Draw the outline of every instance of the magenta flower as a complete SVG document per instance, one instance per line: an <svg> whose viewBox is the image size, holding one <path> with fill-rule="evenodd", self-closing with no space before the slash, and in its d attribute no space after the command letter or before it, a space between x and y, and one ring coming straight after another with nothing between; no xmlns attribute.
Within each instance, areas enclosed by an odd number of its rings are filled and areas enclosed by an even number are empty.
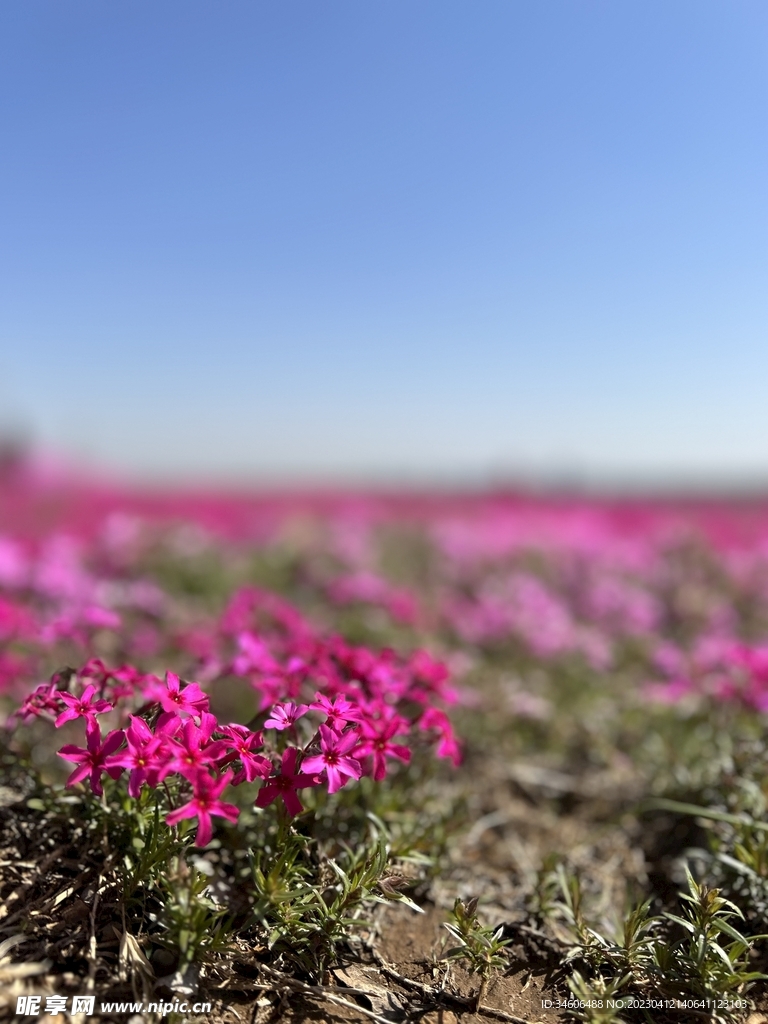
<svg viewBox="0 0 768 1024"><path fill-rule="evenodd" d="M133 696L145 678L141 672L131 665L124 665L119 668L109 672L107 680L111 699L115 701Z"/></svg>
<svg viewBox="0 0 768 1024"><path fill-rule="evenodd" d="M153 788L157 786L161 774L168 760L168 738L180 721L176 715L161 715L154 735L146 722L137 716L131 716L129 726L126 732L127 749L108 758L107 767L118 767L130 770L128 793L131 797L138 797L142 786L145 782Z"/></svg>
<svg viewBox="0 0 768 1024"><path fill-rule="evenodd" d="M278 796L282 797L286 810L292 817L300 813L303 809L301 802L296 794L296 790L315 786L320 784L320 776L296 771L296 758L298 752L296 748L288 747L283 754L280 773L267 780L258 793L255 805L260 808L270 805Z"/></svg>
<svg viewBox="0 0 768 1024"><path fill-rule="evenodd" d="M347 755L358 743L358 735L354 732L340 735L325 725L321 725L319 729L321 738L321 753L304 760L303 767L309 772L321 772L325 770L327 776L329 793L334 793L345 785L349 778L359 779L363 770L357 760Z"/></svg>
<svg viewBox="0 0 768 1024"><path fill-rule="evenodd" d="M387 768L386 757L395 757L406 763L410 762L411 752L409 748L391 742L394 736L403 735L403 730L408 728L408 723L394 712L390 717L375 721L366 721L361 724L359 745L355 748L355 754L361 756L371 756L373 760L373 776L376 781L385 779Z"/></svg>
<svg viewBox="0 0 768 1024"><path fill-rule="evenodd" d="M118 614L111 610L98 605L87 605L82 612L82 619L89 626L96 628L102 628L116 630L120 628L122 622L121 618Z"/></svg>
<svg viewBox="0 0 768 1024"><path fill-rule="evenodd" d="M232 752L227 760L240 759L242 766L242 770L236 774L233 780L233 785L237 785L245 781L251 782L258 778L267 778L271 771L272 765L269 759L255 751L262 746L262 732L253 732L243 725L233 724L220 729L221 733L228 739L224 741Z"/></svg>
<svg viewBox="0 0 768 1024"><path fill-rule="evenodd" d="M344 694L340 694L332 701L322 693L317 692L313 703L309 705L310 709L319 711L327 715L325 725L337 732L342 732L347 724L351 722L362 722L364 715L360 707L347 701Z"/></svg>
<svg viewBox="0 0 768 1024"><path fill-rule="evenodd" d="M217 725L217 720L213 714L205 712L201 717L201 723L199 727L190 719L186 720L181 729L181 739L171 739L171 758L161 771L160 778L164 778L170 771L176 771L192 781L197 777L200 770L215 766L218 761L228 750L228 743L222 740L210 742L212 734Z"/></svg>
<svg viewBox="0 0 768 1024"><path fill-rule="evenodd" d="M14 715L23 721L27 721L31 717L37 717L46 712L53 714L60 714L60 692L57 688L57 681L55 676L54 679L48 683L39 684L31 694L27 696Z"/></svg>
<svg viewBox="0 0 768 1024"><path fill-rule="evenodd" d="M408 664L410 669L417 681L428 684L435 692L443 693L443 685L449 677L447 665L432 658L426 651L419 649L412 654Z"/></svg>
<svg viewBox="0 0 768 1024"><path fill-rule="evenodd" d="M121 744L125 735L123 730L115 730L108 734L102 744L100 727L97 722L88 719L86 727L86 749L71 745L66 745L57 752L64 759L77 763L78 767L73 771L67 781L66 786L70 787L88 777L93 793L98 796L102 795L101 775L105 771L115 780L123 770L120 766L107 764L107 759Z"/></svg>
<svg viewBox="0 0 768 1024"><path fill-rule="evenodd" d="M641 691L643 695L650 700L666 704L676 704L695 691L694 683L686 678L678 678L662 683L655 682L647 683Z"/></svg>
<svg viewBox="0 0 768 1024"><path fill-rule="evenodd" d="M236 675L244 676L253 671L265 673L273 672L278 669L278 664L272 656L266 644L260 639L248 631L241 631L236 638L241 653L234 659L232 667L233 671Z"/></svg>
<svg viewBox="0 0 768 1024"><path fill-rule="evenodd" d="M294 725L298 718L304 715L309 709L309 705L289 703L278 703L273 708L269 718L264 723L264 728L273 728L281 731Z"/></svg>
<svg viewBox="0 0 768 1024"><path fill-rule="evenodd" d="M222 792L231 781L232 773L228 772L216 780L205 771L199 771L193 779L193 799L181 807L168 813L165 820L168 825L175 826L184 818L198 817L198 825L195 842L195 846L204 847L211 841L213 829L211 819L213 815L223 817L234 823L239 815L239 810L235 805L222 802L219 798Z"/></svg>
<svg viewBox="0 0 768 1024"><path fill-rule="evenodd" d="M286 681L282 675L278 676L266 676L258 678L251 678L250 683L254 690L260 694L259 711L263 711L278 702L280 698L286 696Z"/></svg>
<svg viewBox="0 0 768 1024"><path fill-rule="evenodd" d="M181 690L179 676L169 671L166 675L165 688L156 687L152 695L159 700L164 711L199 716L208 710L208 698L197 683L189 683Z"/></svg>
<svg viewBox="0 0 768 1024"><path fill-rule="evenodd" d="M94 699L97 691L95 685L91 684L84 689L82 696L78 698L64 691L58 693L59 699L65 703L66 709L57 717L54 727L58 728L67 722L82 716L89 722L93 721L95 716L112 710L113 706L110 702L104 699Z"/></svg>
<svg viewBox="0 0 768 1024"><path fill-rule="evenodd" d="M419 720L419 727L424 730L436 729L440 737L436 752L439 757L451 759L454 765L458 766L461 761L461 751L455 736L450 722L445 712L436 708L427 708Z"/></svg>

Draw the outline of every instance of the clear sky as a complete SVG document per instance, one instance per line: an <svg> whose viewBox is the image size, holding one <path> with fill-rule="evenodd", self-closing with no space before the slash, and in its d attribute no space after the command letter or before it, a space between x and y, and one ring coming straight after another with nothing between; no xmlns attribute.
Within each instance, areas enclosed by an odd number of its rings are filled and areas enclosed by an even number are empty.
<svg viewBox="0 0 768 1024"><path fill-rule="evenodd" d="M342 478L475 479L519 473L569 473L615 477L768 477L768 4L760 0L176 0L10 0L0 6L0 427L27 430L43 445L133 474Z"/></svg>

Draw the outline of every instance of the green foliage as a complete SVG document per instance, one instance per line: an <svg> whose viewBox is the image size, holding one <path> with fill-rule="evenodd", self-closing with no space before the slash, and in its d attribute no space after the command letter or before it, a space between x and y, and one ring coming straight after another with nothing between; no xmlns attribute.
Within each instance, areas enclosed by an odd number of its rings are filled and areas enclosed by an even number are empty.
<svg viewBox="0 0 768 1024"><path fill-rule="evenodd" d="M616 977L606 980L601 974L589 979L584 978L579 971L573 971L568 980L568 988L578 1005L573 1007L572 1012L576 1019L589 1024L625 1024L625 1018L621 1017L616 1005L621 1006L622 997L626 991L627 977Z"/></svg>
<svg viewBox="0 0 768 1024"><path fill-rule="evenodd" d="M154 888L161 891L168 876L169 866L174 858L178 858L189 844L179 837L179 833L165 826L164 815L168 808L164 799L164 791L143 790L137 799L132 799L116 786L110 786L115 798L109 812L109 826L113 836L119 829L120 837L116 846L121 853L120 868L123 895L128 904L135 898L144 899L148 891Z"/></svg>
<svg viewBox="0 0 768 1024"><path fill-rule="evenodd" d="M225 948L231 940L226 911L212 900L209 893L209 879L206 874L188 864L182 855L170 859L167 873L161 876L158 887L162 896L162 909L159 916L159 922L163 930L160 939L163 945L178 953L180 959L179 968L182 972L185 967Z"/></svg>
<svg viewBox="0 0 768 1024"><path fill-rule="evenodd" d="M679 894L685 904L682 916L666 913L665 917L683 928L684 936L676 945L677 967L681 982L685 983L694 994L709 997L719 997L744 991L750 982L765 978L763 974L749 970L749 953L754 942L764 936L744 937L733 924L733 918L743 919L743 914L735 904L719 895L719 891L697 882L686 868L688 892Z"/></svg>
<svg viewBox="0 0 768 1024"><path fill-rule="evenodd" d="M367 923L361 916L365 906L377 902L399 901L420 912L419 907L400 890L401 879L392 868L386 829L380 820L371 818L367 838L353 847L341 843L337 857L327 856L313 838L302 833L281 814L276 829L261 848L251 851L250 862L254 903L252 921L275 956L288 965L319 981L335 958L339 946L350 939L355 929Z"/></svg>
<svg viewBox="0 0 768 1024"><path fill-rule="evenodd" d="M733 922L744 918L739 908L714 889L696 880L686 867L687 891L679 893L680 912L652 915L650 899L631 909L624 915L617 935L607 937L588 923L579 879L559 864L547 880L547 892L557 883L559 896L550 896L546 912L549 918L565 924L570 937L564 960L567 965L581 963L587 970L587 977L572 969L567 983L574 997L583 1002L599 1002L610 991L608 998L631 995L669 999L699 999L726 1000L743 995L754 982L767 976L750 969L750 953L755 942L765 936L745 937ZM596 1024L620 1019L601 1014L609 1007L590 1007L580 1019Z"/></svg>
<svg viewBox="0 0 768 1024"><path fill-rule="evenodd" d="M495 969L503 969L507 964L505 950L510 940L502 938L503 926L496 929L482 926L477 917L478 898L474 897L466 903L457 898L452 911L453 921L443 924L457 945L447 950L443 955L444 959L460 961L472 973L477 973L486 981Z"/></svg>

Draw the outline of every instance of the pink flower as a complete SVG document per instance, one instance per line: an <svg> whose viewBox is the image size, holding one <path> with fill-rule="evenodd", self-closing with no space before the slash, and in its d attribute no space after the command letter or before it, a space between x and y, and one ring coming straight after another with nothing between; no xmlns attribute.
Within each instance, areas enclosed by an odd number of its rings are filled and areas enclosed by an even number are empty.
<svg viewBox="0 0 768 1024"><path fill-rule="evenodd" d="M317 692L313 703L309 705L309 709L321 711L327 716L325 725L337 732L342 732L347 724L351 722L361 722L364 717L362 710L357 706L347 701L343 694L339 694L333 702L321 693Z"/></svg>
<svg viewBox="0 0 768 1024"><path fill-rule="evenodd" d="M461 763L461 753L458 743L455 738L451 724L445 712L436 708L427 708L419 721L419 727L424 730L436 729L440 737L436 752L439 757L450 758L456 767Z"/></svg>
<svg viewBox="0 0 768 1024"><path fill-rule="evenodd" d="M102 699L93 700L97 691L95 685L89 684L83 692L82 696L78 698L64 691L58 693L59 699L67 705L66 709L58 716L55 722L55 727L58 728L67 722L82 716L89 722L93 721L95 715L101 714L112 710L113 705L106 700Z"/></svg>
<svg viewBox="0 0 768 1024"><path fill-rule="evenodd" d="M275 672L278 668L278 664L263 641L248 631L241 631L236 638L241 653L233 660L232 670L237 675L244 676L253 671L265 673Z"/></svg>
<svg viewBox="0 0 768 1024"><path fill-rule="evenodd" d="M131 716L130 725L126 733L128 749L107 759L107 767L117 767L130 769L128 793L131 797L138 797L142 786L145 782L153 788L157 786L160 775L168 760L167 739L178 727L180 721L176 715L164 714L159 717L154 735L144 720L136 716Z"/></svg>
<svg viewBox="0 0 768 1024"><path fill-rule="evenodd" d="M165 820L168 825L175 826L181 819L198 817L198 827L194 846L204 847L212 840L212 816L221 816L233 823L238 818L239 810L235 805L221 802L219 798L222 792L231 781L232 773L228 772L216 780L205 771L199 771L193 778L193 799L181 807L168 813Z"/></svg>
<svg viewBox="0 0 768 1024"><path fill-rule="evenodd" d="M408 723L394 712L390 717L375 721L364 721L360 728L361 741L356 748L355 755L371 756L373 760L373 777L377 782L385 778L387 768L386 757L395 757L406 763L410 762L411 754L410 748L390 742L394 736L403 734L403 730L408 728Z"/></svg>
<svg viewBox="0 0 768 1024"><path fill-rule="evenodd" d="M321 753L304 760L303 766L307 772L321 772L325 770L327 776L329 793L334 793L344 785L349 778L359 779L362 773L362 769L358 761L347 754L358 744L358 735L353 731L341 736L325 725L321 725L319 729L321 738Z"/></svg>
<svg viewBox="0 0 768 1024"><path fill-rule="evenodd" d="M444 688L443 684L447 681L449 674L448 668L445 664L434 659L425 650L419 649L412 654L408 666L416 679L420 682L427 685L434 691L443 694Z"/></svg>
<svg viewBox="0 0 768 1024"><path fill-rule="evenodd" d="M304 810L295 790L303 788L314 787L320 783L320 776L296 771L296 758L298 752L296 748L290 747L284 751L282 759L281 770L279 774L270 778L259 791L255 804L258 808L263 808L271 804L278 796L282 797L287 812L292 817Z"/></svg>
<svg viewBox="0 0 768 1024"><path fill-rule="evenodd" d="M86 624L95 628L100 628L116 630L120 628L122 619L118 614L111 610L97 605L89 605L83 611L82 616L83 620Z"/></svg>
<svg viewBox="0 0 768 1024"><path fill-rule="evenodd" d="M172 757L162 770L160 778L164 778L170 771L176 771L193 781L201 770L215 765L228 749L228 743L222 740L210 742L211 735L218 724L215 716L207 712L202 714L199 728L190 718L185 721L181 730L181 739L171 740Z"/></svg>
<svg viewBox="0 0 768 1024"><path fill-rule="evenodd" d="M107 759L121 744L125 735L123 730L115 730L107 735L102 744L99 724L89 719L86 726L86 749L71 745L66 745L57 752L64 759L77 763L78 767L73 771L65 786L70 787L88 777L93 793L98 796L102 796L101 774L105 771L115 780L122 771L122 767L114 765L107 765Z"/></svg>
<svg viewBox="0 0 768 1024"><path fill-rule="evenodd" d="M262 744L262 732L253 732L243 725L233 724L220 729L221 733L228 739L224 741L232 752L228 760L238 758L242 765L242 770L236 774L233 780L233 785L237 785L245 781L251 782L258 778L268 778L272 765L269 759L256 751Z"/></svg>
<svg viewBox="0 0 768 1024"><path fill-rule="evenodd" d="M273 708L270 716L264 723L264 728L273 728L281 731L294 725L298 718L303 716L309 709L309 705L288 703L278 703Z"/></svg>
<svg viewBox="0 0 768 1024"><path fill-rule="evenodd" d="M652 682L646 683L642 690L643 696L650 700L666 704L676 704L695 691L693 683L688 678L677 678L664 683Z"/></svg>
<svg viewBox="0 0 768 1024"><path fill-rule="evenodd" d="M181 690L179 676L169 671L166 675L165 687L156 686L151 689L151 694L153 698L159 701L164 711L199 716L208 710L208 698L197 683L189 683Z"/></svg>
<svg viewBox="0 0 768 1024"><path fill-rule="evenodd" d="M60 692L57 688L57 677L54 677L50 682L38 685L35 689L23 702L14 715L24 721L32 717L39 717L44 711L53 714L59 714L61 704L60 699Z"/></svg>
<svg viewBox="0 0 768 1024"><path fill-rule="evenodd" d="M103 686L107 687L110 699L115 702L121 699L132 697L146 677L132 665L124 665L119 668L112 670L105 670L103 678L96 680ZM81 679L88 674L85 669L80 672Z"/></svg>

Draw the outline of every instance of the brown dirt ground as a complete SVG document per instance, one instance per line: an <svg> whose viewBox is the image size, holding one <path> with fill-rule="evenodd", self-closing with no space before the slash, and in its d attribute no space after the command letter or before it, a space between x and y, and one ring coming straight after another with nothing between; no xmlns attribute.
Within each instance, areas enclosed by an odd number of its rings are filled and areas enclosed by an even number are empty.
<svg viewBox="0 0 768 1024"><path fill-rule="evenodd" d="M460 787L471 825L454 843L446 866L418 895L425 913L420 914L400 904L381 905L373 915L373 924L343 956L343 966L330 972L322 988L314 990L259 963L257 952L241 941L232 958L201 974L199 999L210 998L214 1011L200 1020L216 1024L296 1024L303 1022L421 1022L425 1024L487 1024L493 1020L547 1024L574 1019L567 1012L543 1006L542 1000L568 999L556 933L538 931L526 907L535 872L548 852L567 853L570 864L580 871L596 913L607 915L624 905L629 890L647 887L650 875L664 877L670 857L690 843L688 833L675 837L675 822L660 820L640 826L629 810L639 795L635 779L624 764L574 777L536 765L471 754L449 787ZM14 783L0 791L0 942L23 932L26 939L4 957L0 945L0 1019L12 1018L18 994L82 994L90 990L100 999L147 999L164 988L138 966L132 972L119 969L120 910L108 888L101 891L96 914L93 899L104 866L78 848L77 819L49 818L30 808ZM480 897L482 923L503 928L511 943L509 968L492 979L475 1013L479 979L440 958L448 935L443 927L455 898ZM678 1024L703 1018L676 1013ZM103 1015L100 1021L127 1020ZM131 1024L152 1018L133 1017Z"/></svg>

